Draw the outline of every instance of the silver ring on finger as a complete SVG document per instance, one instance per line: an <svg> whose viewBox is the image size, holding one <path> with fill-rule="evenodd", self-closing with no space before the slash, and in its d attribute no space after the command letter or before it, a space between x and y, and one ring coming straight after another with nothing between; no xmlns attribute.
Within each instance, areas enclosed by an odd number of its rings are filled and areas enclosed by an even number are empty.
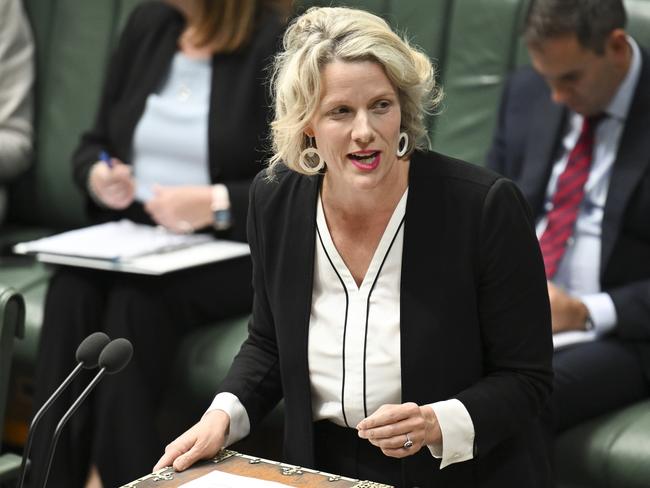
<svg viewBox="0 0 650 488"><path fill-rule="evenodd" d="M407 450L411 448L413 445L413 443L411 439L410 438L408 433L406 433L405 436L406 436L406 440L403 445L402 447Z"/></svg>

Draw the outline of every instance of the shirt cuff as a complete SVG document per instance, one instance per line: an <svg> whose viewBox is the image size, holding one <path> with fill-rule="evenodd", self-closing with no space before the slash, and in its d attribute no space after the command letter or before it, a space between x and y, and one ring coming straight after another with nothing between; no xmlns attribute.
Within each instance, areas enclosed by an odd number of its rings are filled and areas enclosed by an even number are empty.
<svg viewBox="0 0 650 488"><path fill-rule="evenodd" d="M474 446L475 432L472 419L464 405L457 398L444 401L436 402L429 405L433 410L437 418L442 434L442 444L427 445L433 457L441 459L440 469L452 464L473 459L474 455Z"/></svg>
<svg viewBox="0 0 650 488"><path fill-rule="evenodd" d="M211 186L212 190L212 196L211 207L213 211L217 210L226 209L231 207L230 196L229 191L226 185L221 183L218 183Z"/></svg>
<svg viewBox="0 0 650 488"><path fill-rule="evenodd" d="M588 309L590 318L593 324L593 329L598 336L602 335L613 330L617 322L617 316L615 306L609 294L604 292L582 296L579 298Z"/></svg>
<svg viewBox="0 0 650 488"><path fill-rule="evenodd" d="M217 409L225 412L230 418L229 432L225 440L225 446L228 446L242 439L248 435L250 431L250 422L246 410L239 400L233 393L223 392L216 395L206 413Z"/></svg>

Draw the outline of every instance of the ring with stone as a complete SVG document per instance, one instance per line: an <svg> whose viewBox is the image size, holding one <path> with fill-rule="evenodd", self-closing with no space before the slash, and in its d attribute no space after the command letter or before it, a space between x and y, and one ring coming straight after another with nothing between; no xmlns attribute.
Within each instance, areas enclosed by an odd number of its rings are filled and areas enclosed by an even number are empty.
<svg viewBox="0 0 650 488"><path fill-rule="evenodd" d="M405 433L406 439L402 447L405 449L410 449L413 445L413 443L409 437L408 432L406 435Z"/></svg>

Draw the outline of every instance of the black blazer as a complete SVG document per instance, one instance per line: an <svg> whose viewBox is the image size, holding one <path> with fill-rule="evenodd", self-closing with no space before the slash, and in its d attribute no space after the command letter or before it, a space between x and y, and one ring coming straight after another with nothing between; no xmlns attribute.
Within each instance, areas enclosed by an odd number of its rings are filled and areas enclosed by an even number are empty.
<svg viewBox="0 0 650 488"><path fill-rule="evenodd" d="M213 183L225 183L230 193L234 225L223 237L244 240L249 188L253 178L262 167L268 155L265 149L268 145L268 124L271 118L266 70L277 48L284 29L284 23L276 11L264 10L260 14L255 31L249 43L236 53L215 55L212 60L212 78L208 130L210 176ZM75 181L85 193L89 169L96 162L100 151L105 150L130 165L134 130L144 110L147 98L164 81L174 55L178 50L178 39L185 26L184 18L177 10L161 2L146 2L135 8L128 21L107 69L105 84L95 122L92 128L84 134L73 158ZM101 220L116 218L123 213L102 211L88 199L90 214ZM149 221L140 204L134 204L125 212L127 216L139 221Z"/></svg>
<svg viewBox="0 0 650 488"><path fill-rule="evenodd" d="M636 341L645 350L644 357L650 362L650 350L639 340L650 341L650 56L642 49L642 69L629 111L612 171L603 220L600 278L602 290L610 294L615 306L618 318L616 333L623 339ZM557 156L567 119L567 109L550 101L550 93L543 79L530 68L526 68L513 75L505 87L494 141L488 156L488 166L517 182L531 205L535 216L542 215L544 197L553 164ZM650 364L645 367L650 378Z"/></svg>
<svg viewBox="0 0 650 488"><path fill-rule="evenodd" d="M550 394L552 380L550 315L543 266L527 204L513 183L487 170L437 154L416 152L412 157L406 211L401 286L401 348L402 400L424 404L457 397L469 411L476 433L476 459L439 469L439 462L425 449L404 461L406 484L424 487L501 486L547 486L546 458L536 416ZM283 168L272 183L259 174L252 186L248 232L254 266L254 307L248 336L220 390L234 393L245 406L253 428L282 396L285 401L285 453L286 461L306 467L314 464L312 417L307 351L316 233L316 206L320 177L306 177Z"/></svg>

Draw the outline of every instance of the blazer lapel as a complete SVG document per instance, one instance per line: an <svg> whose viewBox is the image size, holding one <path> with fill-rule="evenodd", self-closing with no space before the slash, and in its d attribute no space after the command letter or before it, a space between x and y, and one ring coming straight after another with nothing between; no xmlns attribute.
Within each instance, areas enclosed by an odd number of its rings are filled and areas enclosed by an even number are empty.
<svg viewBox="0 0 650 488"><path fill-rule="evenodd" d="M124 118L125 127L121 132L128 135L125 141L124 154L129 154L128 158L132 159L132 141L136 126L145 110L148 94L154 93L170 67L175 54L178 49L178 39L185 24L180 12L176 17L174 24L158 38L150 38L146 42L157 43L155 47L150 46L142 51L146 53L153 53L152 57L146 60L148 68L138 70L143 76L135 77L131 76L130 84L137 83L137 87L131 86L124 87L123 91L130 102L127 104L128 116ZM135 59L134 63L142 62L142 59Z"/></svg>
<svg viewBox="0 0 650 488"><path fill-rule="evenodd" d="M539 216L541 211L548 182L554 161L555 150L561 133L565 113L565 109L561 106L552 102L549 97L539 101L536 107L531 113L532 120L529 135L530 139L527 143L521 177L519 183L522 190L531 205L535 216Z"/></svg>
<svg viewBox="0 0 650 488"><path fill-rule="evenodd" d="M313 285L314 256L315 250L316 207L320 178L316 177L296 177L295 183L284 188L287 194L285 202L291 202L283 217L277 220L282 236L276 256L280 257L275 264L279 279L276 282L276 297L269 297L273 301L293 305L280 307L284 311L276 319L281 324L283 337L282 342L284 348L290 350L290 356L286 362L292 374L283 376L283 383L287 394L291 391L293 408L285 413L296 428L287 430L287 435L285 452L291 454L292 462L304 465L314 465L311 393L308 362L308 335ZM300 446L297 450L293 446Z"/></svg>
<svg viewBox="0 0 650 488"><path fill-rule="evenodd" d="M296 207L292 208L291 216L287 220L286 235L291 237L291 244L284 249L284 264L282 272L284 276L283 294L285 299L296 304L289 309L288 323L296 337L296 354L304 354L304 361L307 362L307 338L312 299L316 216L316 208L319 184L319 178L315 177L301 178L299 184L290 190L296 190L296 197L287 200L296 203ZM304 211L294 211L298 208L304 209Z"/></svg>
<svg viewBox="0 0 650 488"><path fill-rule="evenodd" d="M435 302L441 298L440 289L441 263L438 257L443 255L440 235L444 234L447 224L445 217L442 181L429 173L434 171L436 161L426 160L422 154L415 152L411 160L404 232L400 294L400 334L402 397L403 402L413 401L419 404L431 403L432 398L445 398L444 377L445 365L440 363L441 355L433 353L432 347L444 343L441 317L434 312L440 308ZM422 358L429 358L425 382L419 374L422 370ZM425 237L433 231L433 238Z"/></svg>
<svg viewBox="0 0 650 488"><path fill-rule="evenodd" d="M642 56L642 70L630 108L623 132L620 139L618 152L612 170L603 219L602 230L601 273L601 282L607 263L608 263L621 230L624 212L632 195L648 166L650 159L650 139L647 134L650 126L650 92L648 88L650 81L650 60L644 52Z"/></svg>

